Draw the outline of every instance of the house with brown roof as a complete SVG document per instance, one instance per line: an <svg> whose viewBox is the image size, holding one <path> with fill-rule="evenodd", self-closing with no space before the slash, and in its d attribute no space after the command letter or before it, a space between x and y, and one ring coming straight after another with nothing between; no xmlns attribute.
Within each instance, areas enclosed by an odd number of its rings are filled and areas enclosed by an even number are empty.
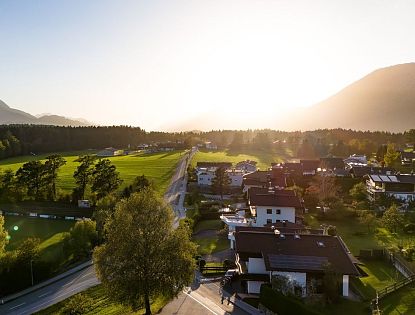
<svg viewBox="0 0 415 315"><path fill-rule="evenodd" d="M286 178L283 168L279 167L274 167L270 170L264 171L258 170L254 172L244 175L243 182L243 192L246 193L249 189L254 187L259 188L274 187L283 188L287 187Z"/></svg>
<svg viewBox="0 0 415 315"><path fill-rule="evenodd" d="M247 282L247 292L251 294L258 294L263 283L270 283L275 276L284 276L292 283L296 291L305 296L322 292L323 279L326 266L329 265L337 273L342 286L341 294L345 297L349 296L349 286L350 276L359 276L359 272L354 264L355 260L340 237L320 234L281 233L278 229L261 230L247 230L243 228L237 228L235 234L236 263L240 273Z"/></svg>
<svg viewBox="0 0 415 315"><path fill-rule="evenodd" d="M264 226L268 224L285 221L289 222L296 223L297 219L297 214L302 214L304 208L301 200L293 190L285 190L272 188L261 188L253 187L248 190L248 204L251 214L253 220L252 225L255 226Z"/></svg>

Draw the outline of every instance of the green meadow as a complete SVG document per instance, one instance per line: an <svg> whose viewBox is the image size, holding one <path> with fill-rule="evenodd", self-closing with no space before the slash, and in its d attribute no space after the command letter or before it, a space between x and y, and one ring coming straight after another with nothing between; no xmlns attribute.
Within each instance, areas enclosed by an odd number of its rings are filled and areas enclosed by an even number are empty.
<svg viewBox="0 0 415 315"><path fill-rule="evenodd" d="M130 184L136 176L145 175L154 182L157 190L163 192L167 189L176 166L184 151L174 151L172 152L166 152L150 154L144 154L142 153L130 155L114 157L109 158L116 167L123 181L123 186ZM75 160L81 155L90 154L94 154L96 151L77 151L75 152L64 152L59 154L63 156L67 162L59 171L58 188L66 193L70 193L75 186L73 174L78 164ZM44 160L49 154L34 156L25 156L7 159L0 161L0 171L8 169L16 171L25 163L32 160Z"/></svg>
<svg viewBox="0 0 415 315"><path fill-rule="evenodd" d="M229 150L223 151L213 151L199 150L194 156L192 160L192 165L196 166L197 162L230 162L234 164L244 160L252 160L257 162L257 167L262 170L266 170L270 167L271 163L278 163L291 158L291 157L287 152L281 153L275 153L267 151L254 150L242 151L233 151Z"/></svg>

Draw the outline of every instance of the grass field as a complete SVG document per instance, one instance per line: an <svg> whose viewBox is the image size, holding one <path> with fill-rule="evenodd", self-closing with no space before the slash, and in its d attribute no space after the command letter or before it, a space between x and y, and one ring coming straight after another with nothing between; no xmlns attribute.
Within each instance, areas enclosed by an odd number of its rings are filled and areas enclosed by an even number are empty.
<svg viewBox="0 0 415 315"><path fill-rule="evenodd" d="M20 242L30 237L36 237L41 239L41 249L45 249L58 241L62 232L66 232L70 230L70 228L74 226L75 221L63 220L54 220L38 218L34 218L19 216L5 216L5 227L7 230L10 237L11 237L7 248L11 250L16 248ZM15 230L16 226L18 230Z"/></svg>
<svg viewBox="0 0 415 315"><path fill-rule="evenodd" d="M380 307L383 315L410 315L415 314L415 283L410 286L404 287L389 295L384 298L380 303Z"/></svg>
<svg viewBox="0 0 415 315"><path fill-rule="evenodd" d="M143 314L144 310L132 311L132 309L126 306L116 303L112 301L107 297L103 288L100 284L87 290L81 293L93 300L90 311L81 314L88 315L98 314L115 315L124 315ZM34 314L41 315L54 315L61 314L61 311L65 306L71 298L69 298L58 303L36 313ZM159 313L160 309L164 307L168 301L166 299L161 298L154 301L151 305L151 307L153 314Z"/></svg>
<svg viewBox="0 0 415 315"><path fill-rule="evenodd" d="M257 167L262 170L269 168L272 162L281 162L292 157L284 153L278 154L274 154L269 152L257 151L246 151L242 152L234 151L226 150L228 151L208 151L202 150L197 152L194 156L192 160L192 166L194 166L199 162L230 162L234 164L241 161L246 160L252 160L258 162Z"/></svg>
<svg viewBox="0 0 415 315"><path fill-rule="evenodd" d="M117 168L123 181L123 186L129 185L136 176L144 175L154 181L156 188L159 192L164 192L169 184L177 163L182 155L183 151L173 151L175 152L148 154L141 154L113 157L108 158ZM59 153L66 159L67 163L60 169L58 183L58 188L69 194L74 186L73 173L78 165L75 161L79 155L92 154L95 152L89 151L79 151L75 152L67 152ZM14 171L18 169L25 163L32 160L43 160L48 154L36 156L26 156L13 158L0 161L0 170L10 169Z"/></svg>
<svg viewBox="0 0 415 315"><path fill-rule="evenodd" d="M199 221L194 228L194 233L196 234L203 230L218 230L222 229L224 225L222 221L218 219L216 220L207 220Z"/></svg>

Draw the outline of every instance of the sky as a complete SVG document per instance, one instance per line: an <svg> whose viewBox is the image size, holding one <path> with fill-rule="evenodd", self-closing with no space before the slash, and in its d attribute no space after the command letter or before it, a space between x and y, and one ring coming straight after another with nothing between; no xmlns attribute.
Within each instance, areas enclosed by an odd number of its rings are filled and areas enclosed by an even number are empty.
<svg viewBox="0 0 415 315"><path fill-rule="evenodd" d="M50 113L76 118L81 117L98 124L139 126L148 130L204 129L209 121L209 129L275 128L272 118L295 108L310 106L325 99L356 80L381 67L415 61L415 1L385 0L345 1L251 0L152 1L96 0L0 0L0 98L10 106L33 114Z"/></svg>

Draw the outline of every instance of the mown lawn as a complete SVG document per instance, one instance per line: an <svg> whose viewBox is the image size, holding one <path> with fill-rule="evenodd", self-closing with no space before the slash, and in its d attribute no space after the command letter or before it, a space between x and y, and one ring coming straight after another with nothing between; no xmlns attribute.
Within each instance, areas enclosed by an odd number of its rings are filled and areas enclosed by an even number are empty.
<svg viewBox="0 0 415 315"><path fill-rule="evenodd" d="M24 216L5 216L5 227L10 237L9 244L7 245L7 249L11 250L16 248L22 241L30 237L36 237L40 239L42 243L41 245L41 249L45 249L50 246L51 246L59 240L62 232L68 232L74 225L76 221L64 220L54 220L38 218L32 218Z"/></svg>
<svg viewBox="0 0 415 315"><path fill-rule="evenodd" d="M403 279L403 276L390 264L382 260L362 260L363 265L358 266L369 276L359 278L355 283L358 289L364 296L366 300L370 300L376 297L376 292L394 283L395 282Z"/></svg>
<svg viewBox="0 0 415 315"><path fill-rule="evenodd" d="M194 237L193 240L198 246L198 253L201 255L205 255L228 249L230 245L228 239L222 237L216 236L214 237Z"/></svg>
<svg viewBox="0 0 415 315"><path fill-rule="evenodd" d="M172 152L167 152L151 154L141 154L114 157L110 157L111 162L116 166L121 178L123 181L123 186L129 185L136 176L144 175L155 182L156 189L160 192L164 192L168 186L177 164L184 151L174 151ZM74 183L73 174L78 164L75 160L81 155L90 154L94 154L94 151L77 151L75 152L66 152L58 153L68 162L59 170L58 188L66 193L70 193L74 187ZM14 171L18 169L25 163L32 160L44 160L49 154L43 155L17 157L0 161L0 170L10 169Z"/></svg>
<svg viewBox="0 0 415 315"><path fill-rule="evenodd" d="M234 164L241 161L246 160L252 160L257 162L257 167L262 170L266 170L270 167L272 162L281 162L291 157L284 153L274 153L254 150L250 151L232 151L228 150L224 151L208 151L202 150L197 152L194 156L192 160L192 166L196 166L197 162L230 162Z"/></svg>
<svg viewBox="0 0 415 315"><path fill-rule="evenodd" d="M402 288L391 294L387 296L382 300L380 302L380 307L383 315L410 315L415 314L415 284L411 284L413 285Z"/></svg>
<svg viewBox="0 0 415 315"><path fill-rule="evenodd" d="M105 293L104 288L100 285L99 285L82 292L83 295L89 297L93 300L90 311L82 314L87 315L99 314L114 315L122 315L143 314L145 309L134 311L130 308L117 303L110 300ZM58 303L36 313L34 314L41 315L50 315L61 314L61 311L65 306L71 298L69 298ZM159 298L151 304L152 312L154 314L158 313L168 302L165 298Z"/></svg>
<svg viewBox="0 0 415 315"><path fill-rule="evenodd" d="M220 230L222 229L224 224L223 223L221 220L217 219L218 220L207 220L199 221L194 228L194 234L196 234L203 230Z"/></svg>

